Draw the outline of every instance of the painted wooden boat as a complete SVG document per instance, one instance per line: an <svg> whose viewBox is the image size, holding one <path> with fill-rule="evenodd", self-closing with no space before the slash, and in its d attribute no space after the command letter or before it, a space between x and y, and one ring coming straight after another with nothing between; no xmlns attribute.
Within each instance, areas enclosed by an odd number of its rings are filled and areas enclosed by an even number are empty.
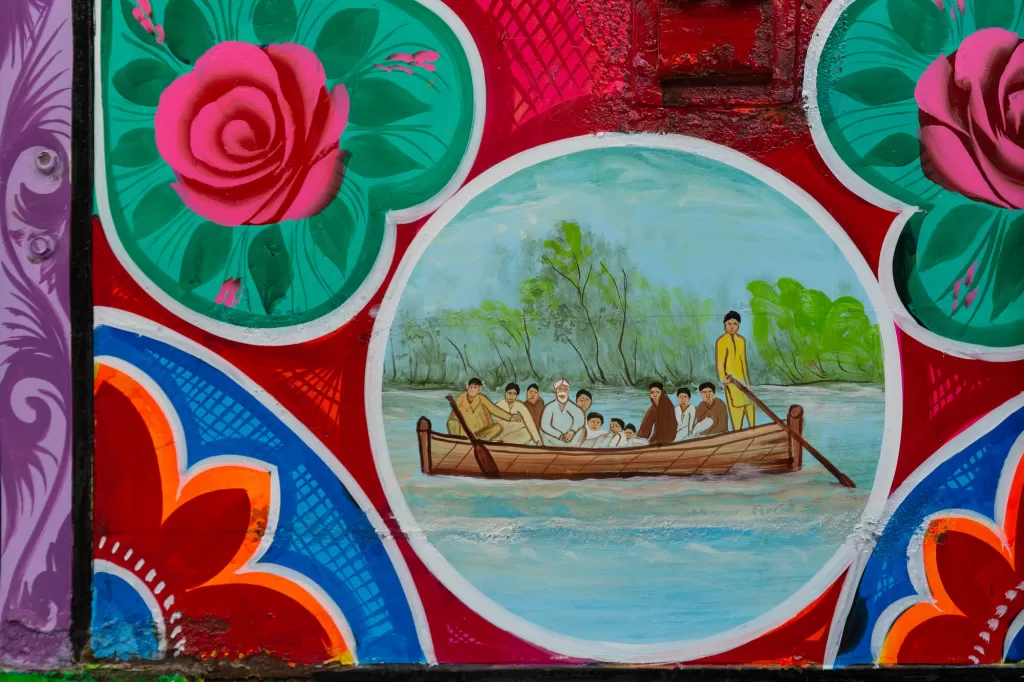
<svg viewBox="0 0 1024 682"><path fill-rule="evenodd" d="M612 449L554 448L483 441L498 472L490 478L517 479L574 479L646 476L719 476L737 472L784 473L802 468L803 446L781 426L773 423L712 436L702 437L676 443ZM470 438L434 432L429 418L421 417L417 424L421 469L426 475L446 475L484 477L489 463L481 462ZM787 413L786 422L789 429L802 434L804 419L803 407L793 404Z"/></svg>

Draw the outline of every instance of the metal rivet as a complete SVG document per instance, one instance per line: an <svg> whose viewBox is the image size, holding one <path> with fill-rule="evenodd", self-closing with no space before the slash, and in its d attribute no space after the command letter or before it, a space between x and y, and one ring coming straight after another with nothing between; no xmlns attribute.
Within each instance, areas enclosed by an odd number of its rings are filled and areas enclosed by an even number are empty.
<svg viewBox="0 0 1024 682"><path fill-rule="evenodd" d="M52 255L54 248L53 240L45 236L37 236L32 238L29 242L30 259L34 261L40 261L45 259Z"/></svg>
<svg viewBox="0 0 1024 682"><path fill-rule="evenodd" d="M49 174L53 173L57 169L59 157L55 152L48 150L43 150L38 153L36 157L36 163L37 167L42 173Z"/></svg>

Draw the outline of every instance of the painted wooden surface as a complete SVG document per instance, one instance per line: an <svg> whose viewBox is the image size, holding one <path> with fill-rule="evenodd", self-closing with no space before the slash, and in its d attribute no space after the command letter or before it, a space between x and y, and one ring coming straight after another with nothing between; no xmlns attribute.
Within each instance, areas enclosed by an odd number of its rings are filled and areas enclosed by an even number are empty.
<svg viewBox="0 0 1024 682"><path fill-rule="evenodd" d="M169 672L182 663L334 667L369 664L837 666L1018 663L1024 655L1024 577L1015 554L1021 516L1024 363L1022 15L1020 0L607 0L99 0L79 3L98 27L71 100L70 3L12 0L0 8L1 186L5 188L0 355L3 485L0 663L58 670L70 662L69 628L98 664L150 659ZM92 196L76 197L75 233L91 239L91 274L73 283L93 294L93 362L69 367L69 270L71 109L91 126ZM707 477L662 476L683 451L716 461L695 436L687 406L721 409L730 433L712 439L764 449L784 475L732 470L734 451ZM73 519L93 554L71 623L71 380L91 399L96 434L76 466L92 473L91 494ZM858 483L848 491L727 380L736 374L776 413L803 404L802 436ZM628 426L673 451L658 470L631 450L552 454L543 437L611 443ZM506 480L443 475L480 470L444 395L459 395ZM596 466L613 479L539 481L537 466L575 478ZM421 444L414 424L425 414L435 433Z"/></svg>

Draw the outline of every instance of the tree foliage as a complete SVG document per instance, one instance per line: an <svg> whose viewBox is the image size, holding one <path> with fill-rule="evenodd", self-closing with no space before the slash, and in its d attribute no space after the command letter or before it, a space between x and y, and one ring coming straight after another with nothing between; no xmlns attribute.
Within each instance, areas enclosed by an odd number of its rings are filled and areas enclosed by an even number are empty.
<svg viewBox="0 0 1024 682"><path fill-rule="evenodd" d="M535 381L547 386L560 376L579 386L645 386L651 379L689 387L715 378L713 342L722 332L722 311L696 292L651 285L623 249L605 241L573 221L557 224L544 239L524 241L522 279L508 284L514 300L484 300L469 310L401 311L392 326L384 377L393 385L458 385L475 375L493 389L513 380L525 386ZM833 301L822 292L806 289L793 279L781 279L777 288L760 280L749 284L754 314L752 343L748 343L748 363L756 383L801 383L826 380L874 381L881 380L881 352L878 328L869 321L859 300L846 296ZM751 334L748 323L741 333Z"/></svg>
<svg viewBox="0 0 1024 682"><path fill-rule="evenodd" d="M751 305L754 315L753 336L757 351L770 371L791 383L805 383L817 381L880 381L883 377L883 363L879 328L869 320L862 302L850 296L843 296L833 300L823 292L806 288L794 279L781 277L774 286L759 280L748 283L747 289L752 294Z"/></svg>

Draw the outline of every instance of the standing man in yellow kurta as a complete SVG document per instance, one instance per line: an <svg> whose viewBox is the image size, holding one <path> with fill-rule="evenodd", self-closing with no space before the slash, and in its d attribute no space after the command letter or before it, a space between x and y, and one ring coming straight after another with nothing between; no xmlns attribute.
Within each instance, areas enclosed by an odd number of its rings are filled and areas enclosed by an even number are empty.
<svg viewBox="0 0 1024 682"><path fill-rule="evenodd" d="M746 417L748 427L755 426L755 406L751 400L735 386L731 385L730 375L749 386L750 382L747 365L745 338L737 333L741 323L741 316L735 311L729 311L724 318L725 333L717 339L715 346L716 366L719 378L725 387L726 401L734 431L741 429L744 417Z"/></svg>

